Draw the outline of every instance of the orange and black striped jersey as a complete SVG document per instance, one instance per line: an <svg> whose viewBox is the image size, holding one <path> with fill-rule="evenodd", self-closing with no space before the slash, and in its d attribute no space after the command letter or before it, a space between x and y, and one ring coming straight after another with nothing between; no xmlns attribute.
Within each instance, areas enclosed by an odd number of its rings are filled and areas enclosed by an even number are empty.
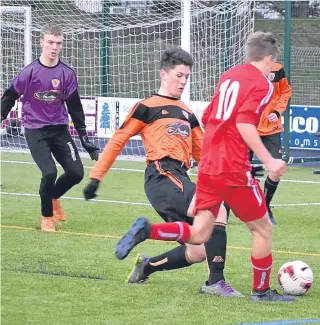
<svg viewBox="0 0 320 325"><path fill-rule="evenodd" d="M280 63L276 62L273 66L271 72L268 77L272 82L274 86L274 91L269 103L263 111L260 120L257 130L261 136L279 133L283 131L283 127L281 121L281 114L285 111L288 104L289 98L291 97L292 91L283 67ZM270 114L274 112L277 114L279 118L277 122L269 122L268 117L269 113Z"/></svg>
<svg viewBox="0 0 320 325"><path fill-rule="evenodd" d="M126 143L131 137L140 134L146 153L146 162L157 160L167 157L183 162L189 169L191 156L199 163L203 137L203 132L196 117L193 113L181 100L156 94L137 103L130 111L121 127L112 136L105 147L101 156L93 168L90 173L90 178L101 180L108 171Z"/></svg>

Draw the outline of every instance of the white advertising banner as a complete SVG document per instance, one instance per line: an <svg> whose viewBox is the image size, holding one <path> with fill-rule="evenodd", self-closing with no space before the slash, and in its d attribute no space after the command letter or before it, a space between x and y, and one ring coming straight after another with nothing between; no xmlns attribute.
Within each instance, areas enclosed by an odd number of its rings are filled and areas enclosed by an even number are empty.
<svg viewBox="0 0 320 325"><path fill-rule="evenodd" d="M103 138L110 138L113 134L117 128L121 126L130 110L140 99L124 98L117 98L103 97L99 97L97 105L97 136Z"/></svg>
<svg viewBox="0 0 320 325"><path fill-rule="evenodd" d="M96 117L94 116L85 116L85 119L86 129L88 132L92 131L90 132L95 132L96 130Z"/></svg>
<svg viewBox="0 0 320 325"><path fill-rule="evenodd" d="M93 99L82 98L81 101L83 108L85 116L86 115L95 115L96 113L96 103L97 99L93 98Z"/></svg>

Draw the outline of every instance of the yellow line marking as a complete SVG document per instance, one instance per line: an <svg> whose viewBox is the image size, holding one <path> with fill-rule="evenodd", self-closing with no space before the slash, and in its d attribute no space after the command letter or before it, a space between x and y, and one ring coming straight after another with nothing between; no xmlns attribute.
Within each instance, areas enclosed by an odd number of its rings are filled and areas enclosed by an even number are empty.
<svg viewBox="0 0 320 325"><path fill-rule="evenodd" d="M57 230L56 233L60 233L64 234L73 235L85 236L94 237L106 238L119 239L122 237L118 236L109 235L101 234L90 233L78 232L73 232L61 230ZM17 226L1 225L1 228L8 229L23 230L40 231L38 230L40 229Z"/></svg>
<svg viewBox="0 0 320 325"><path fill-rule="evenodd" d="M73 232L61 230L57 230L56 233L71 235L86 236L91 237L104 238L115 239L119 239L122 237L120 236L111 235L105 234L97 234L93 233L77 232ZM298 255L309 256L320 257L320 253L312 253L298 252L290 251L278 250L274 250L271 252L281 254ZM35 231L39 231L39 229L33 228L23 227L19 226L1 225L0 227L4 229L24 230ZM227 245L228 249L243 250L250 250L252 249L248 247L236 246L228 246ZM167 243L173 243L171 242L164 242Z"/></svg>

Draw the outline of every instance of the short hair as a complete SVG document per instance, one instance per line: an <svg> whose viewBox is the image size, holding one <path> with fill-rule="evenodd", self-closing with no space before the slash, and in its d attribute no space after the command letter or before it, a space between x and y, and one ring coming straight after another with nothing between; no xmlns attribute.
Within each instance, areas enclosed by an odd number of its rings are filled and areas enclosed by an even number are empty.
<svg viewBox="0 0 320 325"><path fill-rule="evenodd" d="M45 34L47 34L57 36L63 36L63 32L61 27L58 25L48 23L44 25L41 31L41 38L43 38Z"/></svg>
<svg viewBox="0 0 320 325"><path fill-rule="evenodd" d="M179 47L173 47L175 48L170 48L164 51L161 57L160 64L160 69L169 70L169 69L173 69L178 65L185 65L191 68L192 68L194 62L190 54L186 51Z"/></svg>
<svg viewBox="0 0 320 325"><path fill-rule="evenodd" d="M261 31L257 31L259 32L252 33L248 38L245 45L245 56L246 62L259 61L263 60L267 56L272 55L276 59L279 54L279 50L276 38L270 32L266 33Z"/></svg>

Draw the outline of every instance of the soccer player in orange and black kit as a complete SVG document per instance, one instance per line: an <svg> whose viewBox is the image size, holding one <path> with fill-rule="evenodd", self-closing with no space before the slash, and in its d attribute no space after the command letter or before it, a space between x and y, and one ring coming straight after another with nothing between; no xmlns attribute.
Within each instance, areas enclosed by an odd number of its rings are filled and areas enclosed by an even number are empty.
<svg viewBox="0 0 320 325"><path fill-rule="evenodd" d="M174 222L179 225L183 223L193 224L193 212L195 204L195 190L196 186L190 179L187 172L190 166L191 155L198 163L200 158L203 136L203 132L196 117L190 109L179 99L187 83L193 63L190 54L180 48L172 48L163 53L160 64L160 73L161 85L158 93L137 103L128 115L122 125L111 138L105 148L100 158L91 171L90 176L91 181L84 190L85 199L91 199L95 197L99 184L130 137L140 134L146 151L147 167L145 173L145 191L148 198L153 207L165 222ZM207 258L209 269L209 279L201 288L199 292L230 297L239 297L243 295L227 284L224 277L224 269L226 254L226 213L225 208L221 206L216 226L209 240L203 245L181 245L163 254L152 258L139 254L134 268L129 277L128 282L133 283L143 282L153 273L157 271L179 269L203 261ZM161 236L167 236L163 232Z"/></svg>
<svg viewBox="0 0 320 325"><path fill-rule="evenodd" d="M284 129L281 120L281 114L285 111L292 93L291 88L285 73L283 66L279 63L275 61L271 72L268 76L269 80L273 83L274 89L271 99L269 103L263 112L257 129L263 143L274 158L278 159L282 159L281 133ZM271 221L275 224L276 222L270 207L270 203L275 193L280 180L279 176L269 171L269 174L265 180L264 191L267 207Z"/></svg>

